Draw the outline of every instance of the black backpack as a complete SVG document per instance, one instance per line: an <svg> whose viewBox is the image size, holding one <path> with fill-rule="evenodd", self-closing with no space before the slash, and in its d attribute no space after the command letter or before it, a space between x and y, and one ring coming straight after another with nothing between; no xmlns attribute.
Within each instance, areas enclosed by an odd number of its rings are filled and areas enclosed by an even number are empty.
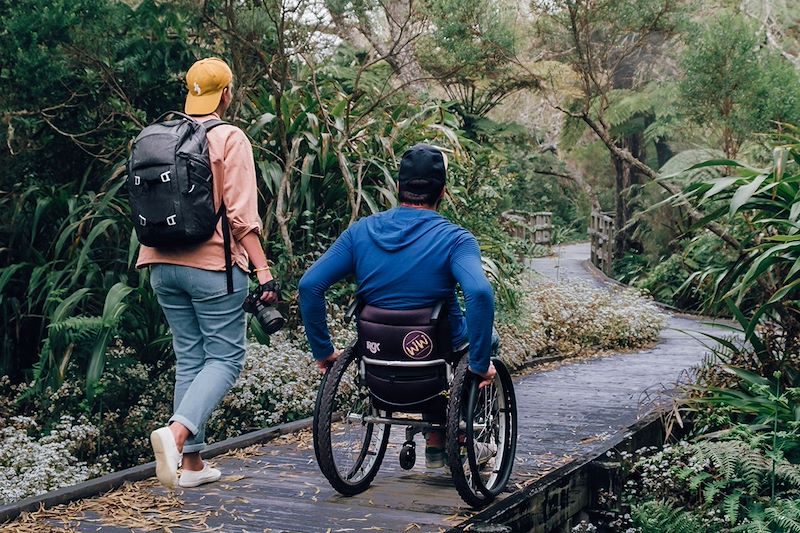
<svg viewBox="0 0 800 533"><path fill-rule="evenodd" d="M229 293L233 292L230 234L224 203L217 212L214 206L212 174L206 135L208 131L226 122L219 119L200 122L183 113L169 112L141 131L134 141L127 169L127 181L132 219L140 244L162 249L177 249L206 241L214 234L218 221L222 220L228 288ZM169 114L178 115L177 119L160 122Z"/></svg>

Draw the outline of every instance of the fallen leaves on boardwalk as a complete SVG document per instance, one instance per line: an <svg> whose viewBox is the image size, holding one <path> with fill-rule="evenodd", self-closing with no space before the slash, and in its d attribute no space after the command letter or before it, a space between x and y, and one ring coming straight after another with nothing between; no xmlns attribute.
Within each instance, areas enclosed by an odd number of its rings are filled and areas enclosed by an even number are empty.
<svg viewBox="0 0 800 533"><path fill-rule="evenodd" d="M527 456L519 455L515 458L517 464L514 470L514 474L512 480L513 485L516 489L520 490L543 477L550 472L570 462L575 457L570 454L558 455L550 453L536 455L528 454Z"/></svg>
<svg viewBox="0 0 800 533"><path fill-rule="evenodd" d="M118 527L129 528L144 532L161 531L168 533L174 528L186 531L213 531L206 523L207 518L211 515L210 511L194 511L186 509L182 500L174 493L161 494L152 490L157 484L153 479L134 483L127 483L115 490L94 498L69 503L51 508L23 513L16 521L3 525L3 531L10 533L58 533L72 531L79 525L96 523L99 530L105 523L112 523Z"/></svg>
<svg viewBox="0 0 800 533"><path fill-rule="evenodd" d="M304 429L278 437L273 442L279 445L289 445L293 444L296 445L298 450L309 450L313 449L313 435L311 429Z"/></svg>
<svg viewBox="0 0 800 533"><path fill-rule="evenodd" d="M264 455L263 444L255 444L247 447L231 450L216 457L228 457L242 460L263 455Z"/></svg>

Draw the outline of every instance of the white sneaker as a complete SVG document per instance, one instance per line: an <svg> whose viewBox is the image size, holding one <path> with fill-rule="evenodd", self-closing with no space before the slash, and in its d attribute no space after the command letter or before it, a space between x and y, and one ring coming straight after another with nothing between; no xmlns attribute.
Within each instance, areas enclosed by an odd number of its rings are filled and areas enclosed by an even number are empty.
<svg viewBox="0 0 800 533"><path fill-rule="evenodd" d="M478 465L483 465L489 462L489 460L496 456L497 452L497 446L493 443L489 443L475 442L476 461Z"/></svg>
<svg viewBox="0 0 800 533"><path fill-rule="evenodd" d="M150 436L151 445L154 452L156 463L156 475L160 483L170 489L174 489L178 481L177 471L181 456L178 450L172 433L168 427L162 427L152 432Z"/></svg>
<svg viewBox="0 0 800 533"><path fill-rule="evenodd" d="M200 485L217 481L221 478L221 473L218 469L211 467L206 463L204 463L204 467L202 471L183 470L179 481L179 485L185 488L196 487Z"/></svg>

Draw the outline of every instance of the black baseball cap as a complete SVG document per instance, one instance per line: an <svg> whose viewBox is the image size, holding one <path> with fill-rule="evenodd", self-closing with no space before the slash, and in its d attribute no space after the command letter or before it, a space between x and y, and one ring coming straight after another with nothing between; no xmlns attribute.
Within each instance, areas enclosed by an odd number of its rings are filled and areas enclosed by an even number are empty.
<svg viewBox="0 0 800 533"><path fill-rule="evenodd" d="M398 178L398 182L403 190L411 193L423 195L430 193L437 193L442 190L446 182L446 160L442 150L430 145L421 143L413 146L404 153L401 160Z"/></svg>

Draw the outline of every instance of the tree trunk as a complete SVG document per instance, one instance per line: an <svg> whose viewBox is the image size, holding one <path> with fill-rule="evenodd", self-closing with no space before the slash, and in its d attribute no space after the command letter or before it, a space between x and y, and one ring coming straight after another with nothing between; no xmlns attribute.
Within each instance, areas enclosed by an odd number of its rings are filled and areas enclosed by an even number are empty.
<svg viewBox="0 0 800 533"><path fill-rule="evenodd" d="M627 210L625 205L624 194L626 186L627 176L630 171L630 166L623 160L617 157L613 157L615 172L615 219L614 223L615 235L614 254L616 258L621 257L627 250L627 240L625 224L627 220L626 217Z"/></svg>

